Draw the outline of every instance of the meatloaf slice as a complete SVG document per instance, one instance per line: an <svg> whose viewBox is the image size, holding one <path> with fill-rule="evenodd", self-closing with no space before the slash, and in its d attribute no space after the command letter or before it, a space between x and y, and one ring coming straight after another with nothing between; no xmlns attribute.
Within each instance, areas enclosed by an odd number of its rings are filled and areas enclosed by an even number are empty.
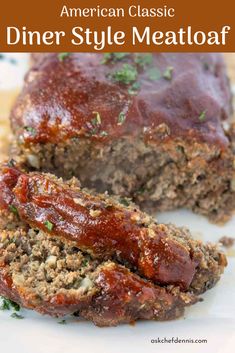
<svg viewBox="0 0 235 353"><path fill-rule="evenodd" d="M62 316L75 313L94 322L97 326L109 326L141 319L163 320L174 319L182 315L184 311L184 307L195 303L198 299L194 294L181 292L179 287L173 286L160 287L142 278L130 271L125 267L111 261L101 262L94 260L86 253L79 250L76 243L63 237L49 235L44 232L16 222L12 225L12 217L9 216L10 227L1 228L0 233L0 294L16 302L26 308L33 309L41 313L56 316Z"/></svg>
<svg viewBox="0 0 235 353"><path fill-rule="evenodd" d="M133 271L157 284L178 286L183 290L189 290L198 294L213 286L219 278L226 264L226 257L212 245L205 245L200 241L193 240L187 230L178 228L172 225L159 224L146 214L137 209L134 205L123 205L116 200L105 195L95 195L81 189L75 179L66 183L49 174L31 173L24 172L11 164L0 167L0 209L8 214L11 211L16 214L20 221L51 236L66 239L75 243L80 250L88 254L93 259L99 261L109 260L118 262Z"/></svg>
<svg viewBox="0 0 235 353"><path fill-rule="evenodd" d="M107 190L111 193L130 197L142 207L151 211L172 209L178 207L186 207L205 215L216 221L225 221L230 217L235 207L233 130L230 126L231 106L231 95L223 59L220 54L203 53L156 53L152 54L122 53L93 54L85 53L50 53L34 55L34 62L26 77L24 86L11 113L11 124L15 137L15 145L23 161L32 168L55 173L66 178L77 176L85 187L94 188L101 193Z"/></svg>

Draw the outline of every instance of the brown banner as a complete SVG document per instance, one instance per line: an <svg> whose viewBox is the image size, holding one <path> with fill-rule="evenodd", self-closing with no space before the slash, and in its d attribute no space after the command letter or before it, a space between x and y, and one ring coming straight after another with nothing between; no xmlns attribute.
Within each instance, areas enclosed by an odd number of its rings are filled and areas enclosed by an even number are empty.
<svg viewBox="0 0 235 353"><path fill-rule="evenodd" d="M166 51L178 52L195 51L230 52L235 51L235 29L234 0L223 0L222 2L211 0L188 1L184 0L145 0L140 1L118 0L43 0L37 1L27 0L15 1L10 0L0 2L0 51L12 52L61 51L77 52L114 51L118 52L129 51Z"/></svg>

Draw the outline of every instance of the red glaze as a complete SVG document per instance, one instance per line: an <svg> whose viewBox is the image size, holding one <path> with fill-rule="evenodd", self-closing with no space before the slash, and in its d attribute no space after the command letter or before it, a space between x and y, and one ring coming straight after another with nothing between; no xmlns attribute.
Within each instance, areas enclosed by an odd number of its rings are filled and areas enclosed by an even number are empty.
<svg viewBox="0 0 235 353"><path fill-rule="evenodd" d="M191 141L192 138L209 143L214 143L224 147L228 144L228 140L223 131L221 120L227 119L231 112L231 95L221 54L201 53L153 53L153 62L144 69L135 65L135 54L131 54L120 62L101 64L104 54L78 53L72 53L61 62L58 58L58 53L48 53L38 57L26 77L25 85L12 111L11 118L12 128L20 143L25 145L39 143L61 143L71 138L82 137L98 140L104 142L124 136L129 136L133 137L142 134L146 140L156 141L160 138L156 132L156 127L163 123L169 127L169 133L164 139L182 137ZM138 82L142 86L135 97L128 93L129 84L118 83L110 79L110 74L121 68L124 62L138 67ZM156 80L151 80L147 69L155 67L161 72L161 77ZM101 123L93 129L92 120L95 116L95 112L99 112L101 119ZM121 112L125 113L126 118L122 125L118 125L118 117ZM168 68L173 68L172 77L164 78L164 74ZM199 117L205 111L205 118L202 122ZM24 130L25 126L35 129L30 131ZM108 136L103 136L103 130Z"/></svg>
<svg viewBox="0 0 235 353"><path fill-rule="evenodd" d="M107 321L111 325L115 325L122 322L132 322L138 318L143 319L149 319L164 320L176 318L182 315L185 306L195 303L198 299L193 295L187 293L187 297L184 298L179 291L174 294L170 293L168 289L154 285L150 282L144 280L138 276L132 273L127 269L117 264L111 263L110 265L102 268L95 282L97 287L100 289L98 293L93 299L90 306L81 310L81 315L92 320L96 323L101 326L107 325Z"/></svg>
<svg viewBox="0 0 235 353"><path fill-rule="evenodd" d="M133 269L137 269L141 275L158 283L179 285L184 289L188 288L196 271L197 263L191 257L190 250L174 239L169 238L166 225L152 223L150 231L143 223L145 214L112 203L110 207L110 200L90 195L79 189L71 188L66 184L62 184L48 176L35 173L29 174L21 173L14 168L4 166L1 171L0 182L2 192L0 198L0 205L7 209L10 204L17 208L20 218L31 226L38 228L52 235L59 236L75 241L80 249L88 252L101 259L114 258ZM48 221L54 226L50 231L46 225ZM99 214L95 216L93 212L98 210ZM135 220L138 215L140 220Z"/></svg>

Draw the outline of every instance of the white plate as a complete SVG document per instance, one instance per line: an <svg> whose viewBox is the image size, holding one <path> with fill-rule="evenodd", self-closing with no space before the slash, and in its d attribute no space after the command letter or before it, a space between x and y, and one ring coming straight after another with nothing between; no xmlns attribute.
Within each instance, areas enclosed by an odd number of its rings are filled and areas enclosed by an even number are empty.
<svg viewBox="0 0 235 353"><path fill-rule="evenodd" d="M204 353L234 353L235 340L235 250L231 248L228 252L228 266L218 285L203 296L204 301L197 304L187 310L183 318L168 322L138 322L135 326L125 325L113 328L97 328L91 323L68 318L66 325L57 324L60 320L41 316L33 312L22 310L23 320L17 320L10 317L11 313L7 311L0 311L0 352L13 353L90 353L119 353L170 352L191 353L197 352ZM186 210L181 210L157 215L158 220L167 223L171 222L180 226L188 226L195 238L216 242L224 235L235 237L235 217L223 227L210 224L204 217L198 216ZM14 87L22 82L22 78L26 65L27 56L21 55L13 57L20 60L20 70L17 70L17 80L8 81L9 87ZM151 340L164 339L170 340L172 337L187 340L207 340L207 343L151 343ZM14 65L4 65L0 69L0 77L2 72L7 76L7 70L15 70ZM10 73L9 78L15 76Z"/></svg>

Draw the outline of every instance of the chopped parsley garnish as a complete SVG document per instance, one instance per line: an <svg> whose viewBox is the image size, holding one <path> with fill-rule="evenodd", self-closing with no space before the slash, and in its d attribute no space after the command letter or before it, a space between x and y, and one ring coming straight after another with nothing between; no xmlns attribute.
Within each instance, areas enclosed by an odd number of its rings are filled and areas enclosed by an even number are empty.
<svg viewBox="0 0 235 353"><path fill-rule="evenodd" d="M136 54L135 55L135 63L140 66L140 67L145 68L146 66L151 64L153 60L153 55L150 53L138 53Z"/></svg>
<svg viewBox="0 0 235 353"><path fill-rule="evenodd" d="M201 113L198 118L200 122L201 120L201 122L205 121L206 117L206 110L202 112Z"/></svg>
<svg viewBox="0 0 235 353"><path fill-rule="evenodd" d="M14 159L10 159L7 164L9 168L10 167L14 167L16 162L15 161Z"/></svg>
<svg viewBox="0 0 235 353"><path fill-rule="evenodd" d="M18 215L18 211L16 207L13 205L9 205L9 210L16 215Z"/></svg>
<svg viewBox="0 0 235 353"><path fill-rule="evenodd" d="M15 312L11 314L11 317L17 319L23 319L25 318L21 315Z"/></svg>
<svg viewBox="0 0 235 353"><path fill-rule="evenodd" d="M95 112L91 112L96 115L94 119L92 119L93 126L94 125L100 125L101 123L101 116L99 112L93 111Z"/></svg>
<svg viewBox="0 0 235 353"><path fill-rule="evenodd" d="M125 53L117 52L118 53L113 53L113 55L114 59L118 61L119 60L121 60L129 55L129 53Z"/></svg>
<svg viewBox="0 0 235 353"><path fill-rule="evenodd" d="M172 78L173 68L174 67L170 66L169 67L168 66L164 72L163 73L163 77L167 80L171 80Z"/></svg>
<svg viewBox="0 0 235 353"><path fill-rule="evenodd" d="M203 64L204 69L207 71L211 68L210 67L209 63L205 62Z"/></svg>
<svg viewBox="0 0 235 353"><path fill-rule="evenodd" d="M48 220L44 222L44 224L49 231L53 231L52 230L54 226L53 223L52 223Z"/></svg>
<svg viewBox="0 0 235 353"><path fill-rule="evenodd" d="M152 68L148 70L147 73L150 80L154 81L159 80L162 76L160 70L157 68Z"/></svg>
<svg viewBox="0 0 235 353"><path fill-rule="evenodd" d="M116 53L104 53L102 62L100 63L105 64L109 61L121 61L121 60L129 55L129 53L123 53L120 52Z"/></svg>
<svg viewBox="0 0 235 353"><path fill-rule="evenodd" d="M36 132L35 128L29 126L25 126L24 129L25 130L30 133L33 134L37 133Z"/></svg>
<svg viewBox="0 0 235 353"><path fill-rule="evenodd" d="M125 121L126 117L124 113L125 112L120 112L120 113L118 117L118 125L122 125Z"/></svg>
<svg viewBox="0 0 235 353"><path fill-rule="evenodd" d="M128 84L132 83L137 79L138 73L135 67L129 64L123 64L123 65L119 70L115 71L112 75L112 77L115 81L120 82L124 84Z"/></svg>
<svg viewBox="0 0 235 353"><path fill-rule="evenodd" d="M83 265L84 267L88 265L88 259L84 259L82 263L82 267Z"/></svg>
<svg viewBox="0 0 235 353"><path fill-rule="evenodd" d="M136 95L137 93L140 88L140 84L139 82L135 82L129 87L128 92L130 95Z"/></svg>
<svg viewBox="0 0 235 353"><path fill-rule="evenodd" d="M102 58L101 64L106 64L110 59L111 61L112 55L112 53L104 53L103 56L103 60Z"/></svg>
<svg viewBox="0 0 235 353"><path fill-rule="evenodd" d="M98 130L96 129L98 128L93 128L95 129L91 129L89 132L89 133L91 136L96 135L97 135Z"/></svg>
<svg viewBox="0 0 235 353"><path fill-rule="evenodd" d="M106 131L101 131L100 134L101 137L105 137L109 135L108 134Z"/></svg>
<svg viewBox="0 0 235 353"><path fill-rule="evenodd" d="M17 64L17 60L13 58L10 58L1 53L0 56L0 60L4 60L7 61L12 64L16 65Z"/></svg>
<svg viewBox="0 0 235 353"><path fill-rule="evenodd" d="M60 321L59 320L58 324L65 325L67 324L67 321L64 319Z"/></svg>
<svg viewBox="0 0 235 353"><path fill-rule="evenodd" d="M143 194L146 190L147 189L143 186L142 186L138 189L137 193L139 194Z"/></svg>
<svg viewBox="0 0 235 353"><path fill-rule="evenodd" d="M18 311L20 310L20 306L16 303L12 301L9 299L2 297L1 296L2 302L0 306L0 310L9 310L14 309L12 310Z"/></svg>
<svg viewBox="0 0 235 353"><path fill-rule="evenodd" d="M60 62L64 61L64 59L68 57L71 53L67 52L61 52L63 53L59 53L58 56L59 61L62 61Z"/></svg>
<svg viewBox="0 0 235 353"><path fill-rule="evenodd" d="M120 198L119 201L121 204L127 207L131 204L130 203L128 199L126 198Z"/></svg>

